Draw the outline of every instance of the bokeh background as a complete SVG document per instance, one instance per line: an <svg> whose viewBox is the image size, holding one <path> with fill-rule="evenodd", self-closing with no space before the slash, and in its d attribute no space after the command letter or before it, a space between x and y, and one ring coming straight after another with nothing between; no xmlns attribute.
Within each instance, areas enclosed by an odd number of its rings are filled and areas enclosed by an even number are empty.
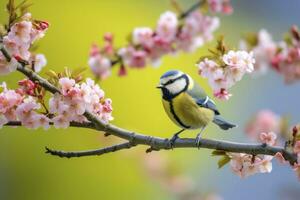
<svg viewBox="0 0 300 200"><path fill-rule="evenodd" d="M71 128L64 130L51 129L47 131L4 127L0 132L0 199L58 199L179 199L178 195L162 186L151 174L145 165L145 159L151 155L145 154L144 146L98 157L90 157L70 159L63 159L44 154L44 146L65 150L83 150L101 147L118 141L112 137L104 138L103 134L95 131ZM114 32L117 46L126 45L126 38L133 28L139 26L154 26L160 14L171 8L169 0L113 0L109 1L97 0L76 1L72 0L30 0L34 4L30 10L35 18L49 21L51 25L44 39L39 42L39 52L45 53L48 60L48 65L41 74L50 69L61 71L66 67L74 68L87 66L88 52L92 42L100 43L105 32ZM213 42L192 54L182 54L164 57L161 68L148 67L140 70L130 70L128 76L119 78L115 68L112 77L100 83L107 96L113 100L113 115L116 119L112 122L121 127L155 136L169 137L179 129L167 118L163 110L159 92L154 89L161 74L170 69L179 69L190 74L197 81L211 94L206 80L197 75L197 70L194 64L207 50L207 46L214 46ZM228 166L217 170L217 158L212 158L209 150L177 149L173 151L161 152L154 152L155 156L162 155L171 161L170 173L178 173L192 181L194 190L203 195L213 192L218 194L227 200L249 199L280 199L289 200L300 199L300 186L293 171L285 166L280 166L274 161L272 174L259 174L243 180L231 172ZM217 102L219 108L225 117L237 123L239 127L231 131L223 132L212 125L204 132L204 137L240 141L248 141L244 133L244 125L251 115L262 108L269 108L279 114L289 114L293 123L299 122L299 88L299 84L286 86L278 75L271 72L265 76L254 79L249 77L232 88L233 97L227 102ZM221 27L217 34L224 34L227 41L233 46L237 46L240 34L250 31L256 31L264 27L274 34L275 39L279 39L292 24L299 24L300 14L298 10L300 2L292 0L252 0L233 0L234 15L221 17ZM17 72L7 77L0 77L1 82L5 80L10 87L16 87L16 81L24 77ZM0 21L5 22L6 16L4 8L6 0L0 0ZM186 9L197 0L177 0ZM194 137L196 132L186 132L185 137ZM86 76L92 75L87 71Z"/></svg>

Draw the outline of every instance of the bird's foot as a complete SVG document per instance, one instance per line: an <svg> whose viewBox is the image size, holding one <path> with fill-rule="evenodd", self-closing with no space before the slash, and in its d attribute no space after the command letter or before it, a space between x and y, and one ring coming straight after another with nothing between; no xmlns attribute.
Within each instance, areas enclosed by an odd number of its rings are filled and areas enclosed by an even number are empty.
<svg viewBox="0 0 300 200"><path fill-rule="evenodd" d="M169 138L169 141L171 149L173 149L173 145L174 147L175 141L180 137L176 134L174 135L173 136L170 140Z"/></svg>
<svg viewBox="0 0 300 200"><path fill-rule="evenodd" d="M196 145L199 150L200 148L201 134L198 134L196 138Z"/></svg>

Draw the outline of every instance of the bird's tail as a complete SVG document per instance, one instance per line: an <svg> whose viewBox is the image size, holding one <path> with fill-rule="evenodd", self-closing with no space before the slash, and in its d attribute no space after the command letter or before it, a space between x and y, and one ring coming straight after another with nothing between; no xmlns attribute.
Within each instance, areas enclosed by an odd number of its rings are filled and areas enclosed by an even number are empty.
<svg viewBox="0 0 300 200"><path fill-rule="evenodd" d="M215 116L213 120L214 123L218 125L221 129L226 130L230 129L231 128L237 127L237 125L230 123L226 121L222 118L219 116Z"/></svg>

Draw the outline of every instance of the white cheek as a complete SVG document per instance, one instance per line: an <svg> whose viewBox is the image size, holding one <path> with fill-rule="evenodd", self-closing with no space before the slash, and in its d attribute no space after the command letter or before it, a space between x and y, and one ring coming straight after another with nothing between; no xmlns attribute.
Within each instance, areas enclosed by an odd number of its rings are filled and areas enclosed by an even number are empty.
<svg viewBox="0 0 300 200"><path fill-rule="evenodd" d="M184 79L179 79L181 80L178 80L173 83L166 86L166 87L169 91L170 93L175 94L180 92L185 88L185 84L186 84Z"/></svg>

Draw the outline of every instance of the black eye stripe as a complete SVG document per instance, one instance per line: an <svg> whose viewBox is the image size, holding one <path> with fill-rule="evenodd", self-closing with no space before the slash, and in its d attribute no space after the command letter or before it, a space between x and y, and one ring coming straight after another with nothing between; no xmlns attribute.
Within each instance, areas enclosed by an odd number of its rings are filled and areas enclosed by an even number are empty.
<svg viewBox="0 0 300 200"><path fill-rule="evenodd" d="M174 79L172 79L168 81L164 84L162 85L165 86L171 84L180 79L185 77L184 73L183 75L180 76Z"/></svg>

